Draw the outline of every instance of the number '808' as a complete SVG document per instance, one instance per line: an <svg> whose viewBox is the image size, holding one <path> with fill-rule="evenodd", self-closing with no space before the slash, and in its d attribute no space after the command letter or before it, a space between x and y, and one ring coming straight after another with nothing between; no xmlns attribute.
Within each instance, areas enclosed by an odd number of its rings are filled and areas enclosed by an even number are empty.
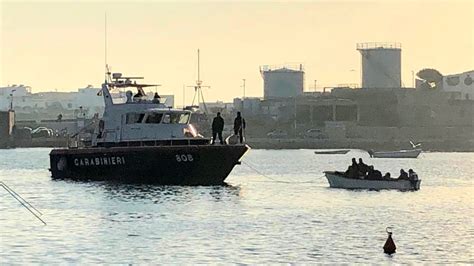
<svg viewBox="0 0 474 266"><path fill-rule="evenodd" d="M176 156L175 154L176 161L179 162L192 162L194 159L192 155L190 154L177 154Z"/></svg>

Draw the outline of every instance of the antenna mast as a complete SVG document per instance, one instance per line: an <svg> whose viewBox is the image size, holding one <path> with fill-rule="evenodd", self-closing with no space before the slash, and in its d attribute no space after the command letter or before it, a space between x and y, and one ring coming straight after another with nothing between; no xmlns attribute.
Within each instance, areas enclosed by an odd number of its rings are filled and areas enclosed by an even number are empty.
<svg viewBox="0 0 474 266"><path fill-rule="evenodd" d="M107 84L108 78L108 77L110 74L107 62L107 13L105 12L104 30L104 51L105 69L105 80Z"/></svg>
<svg viewBox="0 0 474 266"><path fill-rule="evenodd" d="M201 85L199 84L201 84L200 75L200 51L198 48L197 52L198 60L197 64L198 76L197 84Z"/></svg>
<svg viewBox="0 0 474 266"><path fill-rule="evenodd" d="M198 107L202 99L202 102L204 107L204 111L206 114L208 113L207 106L206 106L202 91L202 87L210 88L210 86L202 86L202 82L200 78L200 51L198 48L197 53L198 58L197 63L198 77L195 86L191 86L195 88L195 93L193 98L192 105L194 105L194 102L197 96Z"/></svg>

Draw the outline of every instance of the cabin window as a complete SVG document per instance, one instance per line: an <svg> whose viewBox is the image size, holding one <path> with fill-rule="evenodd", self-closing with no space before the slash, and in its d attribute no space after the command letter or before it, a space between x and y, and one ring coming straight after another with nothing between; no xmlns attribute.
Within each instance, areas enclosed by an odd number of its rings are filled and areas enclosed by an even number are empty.
<svg viewBox="0 0 474 266"><path fill-rule="evenodd" d="M170 114L165 114L163 119L163 123L169 124L170 122L171 124L171 118Z"/></svg>
<svg viewBox="0 0 474 266"><path fill-rule="evenodd" d="M160 123L162 119L163 115L162 113L151 113L150 115L149 113L145 123Z"/></svg>
<svg viewBox="0 0 474 266"><path fill-rule="evenodd" d="M190 114L186 113L168 113L166 114L165 114L163 119L163 123L172 124L187 124L189 120Z"/></svg>
<svg viewBox="0 0 474 266"><path fill-rule="evenodd" d="M181 114L179 113L173 113L169 116L171 116L171 123L174 123L175 124L179 122Z"/></svg>
<svg viewBox="0 0 474 266"><path fill-rule="evenodd" d="M181 124L187 124L189 120L190 114L188 113L184 113L180 115L178 123Z"/></svg>
<svg viewBox="0 0 474 266"><path fill-rule="evenodd" d="M127 114L126 115L126 124L142 123L141 122L146 114L134 113L129 113Z"/></svg>

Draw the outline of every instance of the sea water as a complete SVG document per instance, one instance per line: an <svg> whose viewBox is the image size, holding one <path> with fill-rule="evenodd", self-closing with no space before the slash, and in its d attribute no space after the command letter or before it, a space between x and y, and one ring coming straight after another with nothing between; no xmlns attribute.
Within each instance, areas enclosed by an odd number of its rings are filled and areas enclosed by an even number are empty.
<svg viewBox="0 0 474 266"><path fill-rule="evenodd" d="M424 153L417 159L371 159L364 151L352 150L347 155L315 155L313 150L252 150L245 155L242 165L236 167L226 181L229 186L191 187L144 185L131 185L103 182L53 181L49 171L49 149L44 148L0 150L0 179L44 214L40 216L48 225L44 225L0 187L0 263L8 263L242 263L246 264L271 263L474 263L474 153ZM401 169L413 168L422 180L421 189L415 192L348 190L330 188L322 172L326 170L345 170L353 157L359 158L383 172L391 172L393 177ZM385 255L382 248L387 237L386 227L392 227L397 253L392 256Z"/></svg>

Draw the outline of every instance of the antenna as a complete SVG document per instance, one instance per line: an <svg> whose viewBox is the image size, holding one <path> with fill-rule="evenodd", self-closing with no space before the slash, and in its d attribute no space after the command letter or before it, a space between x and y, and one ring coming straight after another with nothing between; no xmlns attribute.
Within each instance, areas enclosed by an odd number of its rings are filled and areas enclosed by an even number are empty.
<svg viewBox="0 0 474 266"><path fill-rule="evenodd" d="M198 78L197 83L200 84L201 84L200 75L200 51L198 48L197 53L197 60L198 58L197 62Z"/></svg>
<svg viewBox="0 0 474 266"><path fill-rule="evenodd" d="M205 103L204 97L202 91L202 89L203 87L210 88L210 86L202 86L202 82L200 79L200 51L198 48L197 52L198 60L197 64L198 72L198 78L195 86L187 86L189 87L193 87L195 90L195 92L192 103L193 106L197 96L197 99L198 107L202 99L202 102L204 107L204 111L207 115L208 112L207 107Z"/></svg>
<svg viewBox="0 0 474 266"><path fill-rule="evenodd" d="M107 81L107 79L110 74L110 73L107 62L107 13L105 12L104 30L104 54L105 66L106 70L105 77L106 83Z"/></svg>
<svg viewBox="0 0 474 266"><path fill-rule="evenodd" d="M185 87L186 87L183 83L183 110L186 106L185 105L185 99L186 98Z"/></svg>

